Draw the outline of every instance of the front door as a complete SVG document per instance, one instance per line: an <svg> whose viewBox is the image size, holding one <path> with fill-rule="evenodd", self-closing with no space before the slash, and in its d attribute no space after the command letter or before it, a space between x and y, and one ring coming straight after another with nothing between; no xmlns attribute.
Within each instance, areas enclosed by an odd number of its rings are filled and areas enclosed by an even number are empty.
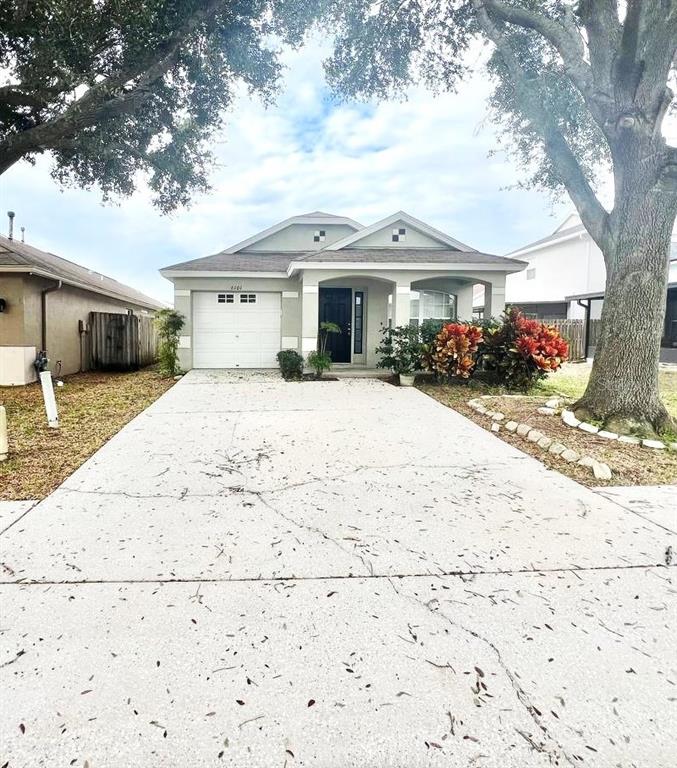
<svg viewBox="0 0 677 768"><path fill-rule="evenodd" d="M337 324L341 329L341 334L335 333L328 334L327 350L331 355L332 363L351 363L351 330L352 308L352 288L339 288L319 287L319 322L331 322Z"/></svg>

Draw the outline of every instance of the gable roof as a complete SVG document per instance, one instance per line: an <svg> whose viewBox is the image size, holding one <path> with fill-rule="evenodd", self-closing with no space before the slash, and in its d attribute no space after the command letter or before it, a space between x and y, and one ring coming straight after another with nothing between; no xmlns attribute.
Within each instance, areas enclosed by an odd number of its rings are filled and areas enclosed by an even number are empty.
<svg viewBox="0 0 677 768"><path fill-rule="evenodd" d="M335 251L354 244L365 237L391 225L399 221L403 222L445 245L460 251L472 251L473 249L448 235L403 211L399 211L366 227L355 233L347 236L327 246L324 250Z"/></svg>
<svg viewBox="0 0 677 768"><path fill-rule="evenodd" d="M533 251L539 250L547 246L579 237L589 236L584 226L581 224L562 230L556 230L551 234L509 253L508 256L513 257L520 256Z"/></svg>
<svg viewBox="0 0 677 768"><path fill-rule="evenodd" d="M62 281L67 284L141 306L153 310L162 309L165 305L118 281L51 253L0 235L0 273L5 272L27 273Z"/></svg>
<svg viewBox="0 0 677 768"><path fill-rule="evenodd" d="M356 230L363 230L363 225L358 222L346 217L338 216L320 211L315 211L303 215L290 217L229 247L224 249L223 253L234 253L258 242L294 224L336 224L349 226Z"/></svg>

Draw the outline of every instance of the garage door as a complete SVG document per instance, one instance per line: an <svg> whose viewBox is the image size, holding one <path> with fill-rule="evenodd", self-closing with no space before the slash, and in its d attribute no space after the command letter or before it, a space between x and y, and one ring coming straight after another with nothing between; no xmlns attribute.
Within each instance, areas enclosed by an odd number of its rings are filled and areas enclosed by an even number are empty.
<svg viewBox="0 0 677 768"><path fill-rule="evenodd" d="M278 366L276 355L280 348L281 318L281 293L231 292L195 292L193 296L193 364L195 368L273 368Z"/></svg>

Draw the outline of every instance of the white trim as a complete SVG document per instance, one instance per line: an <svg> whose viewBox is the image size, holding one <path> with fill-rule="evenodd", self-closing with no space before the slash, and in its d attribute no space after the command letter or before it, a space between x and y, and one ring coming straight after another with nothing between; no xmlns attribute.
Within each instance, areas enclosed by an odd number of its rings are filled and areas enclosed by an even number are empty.
<svg viewBox="0 0 677 768"><path fill-rule="evenodd" d="M294 349L298 348L298 337L296 336L290 337L292 336L282 336L282 349Z"/></svg>
<svg viewBox="0 0 677 768"><path fill-rule="evenodd" d="M400 220L423 233L445 244L466 252L475 250L435 228L403 211L399 211L395 213L329 245L324 250L334 251L339 250L362 239L367 236L387 227Z"/></svg>
<svg viewBox="0 0 677 768"><path fill-rule="evenodd" d="M302 352L305 354L312 351L315 351L317 347L317 337L302 337Z"/></svg>
<svg viewBox="0 0 677 768"><path fill-rule="evenodd" d="M304 285L303 288L303 293L306 294L318 294L319 292L319 286L317 285Z"/></svg>
<svg viewBox="0 0 677 768"><path fill-rule="evenodd" d="M526 267L526 262L519 266L511 264L506 258L506 264L490 263L473 264L469 263L424 263L418 264L410 262L404 263L347 262L291 262L288 271L289 276L295 272L303 269L322 270L337 270L370 271L377 275L384 271L405 271L414 272L419 271L458 272L490 271L507 272L518 272Z"/></svg>
<svg viewBox="0 0 677 768"><path fill-rule="evenodd" d="M299 216L292 216L265 229L225 249L223 253L233 254L239 251L294 224L332 225L347 225L353 227L358 231L364 227L357 222L346 217L315 217L304 215Z"/></svg>
<svg viewBox="0 0 677 768"><path fill-rule="evenodd" d="M179 337L179 346L178 344L179 349L191 349L191 336L186 335Z"/></svg>
<svg viewBox="0 0 677 768"><path fill-rule="evenodd" d="M410 294L412 289L408 286L399 286L399 284L396 288L396 294L399 295L405 295Z"/></svg>
<svg viewBox="0 0 677 768"><path fill-rule="evenodd" d="M288 275L284 272L247 272L225 271L199 270L159 270L163 276L168 278L175 277L188 278L193 277L198 278L203 277L226 278L237 280L244 278L265 278L286 279Z"/></svg>
<svg viewBox="0 0 677 768"><path fill-rule="evenodd" d="M550 247L550 246L574 239L582 239L590 236L585 230L581 232L577 232L562 236L554 239L550 239L544 242L534 245L526 247L517 251L511 252L507 258L515 258L519 256Z"/></svg>
<svg viewBox="0 0 677 768"><path fill-rule="evenodd" d="M298 291L283 291L282 294L282 298L285 299L298 299Z"/></svg>
<svg viewBox="0 0 677 768"><path fill-rule="evenodd" d="M191 293L191 291L190 290L182 289L177 289L175 288L174 294L176 298L181 297L190 297Z"/></svg>

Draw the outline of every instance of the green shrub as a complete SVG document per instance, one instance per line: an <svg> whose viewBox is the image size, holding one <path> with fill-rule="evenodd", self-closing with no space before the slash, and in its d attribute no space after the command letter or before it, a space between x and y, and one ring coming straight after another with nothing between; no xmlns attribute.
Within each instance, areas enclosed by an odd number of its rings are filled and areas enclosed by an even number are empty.
<svg viewBox="0 0 677 768"><path fill-rule="evenodd" d="M277 353L277 357L282 375L285 380L301 380L303 371L303 358L296 350L286 349Z"/></svg>
<svg viewBox="0 0 677 768"><path fill-rule="evenodd" d="M392 370L394 373L407 375L422 369L421 357L423 348L418 327L411 325L382 328L382 343L377 347L376 352L380 357L376 367Z"/></svg>
<svg viewBox="0 0 677 768"><path fill-rule="evenodd" d="M156 328L158 332L158 360L160 373L164 376L175 376L179 370L177 355L180 333L186 323L183 316L175 310L167 308L157 312L154 319Z"/></svg>
<svg viewBox="0 0 677 768"><path fill-rule="evenodd" d="M316 378L321 378L322 374L330 369L332 363L330 353L318 351L313 351L308 354L307 361L308 366L314 370L316 374Z"/></svg>
<svg viewBox="0 0 677 768"><path fill-rule="evenodd" d="M445 324L444 320L426 319L421 322L420 327L420 336L421 342L425 345L431 345Z"/></svg>

